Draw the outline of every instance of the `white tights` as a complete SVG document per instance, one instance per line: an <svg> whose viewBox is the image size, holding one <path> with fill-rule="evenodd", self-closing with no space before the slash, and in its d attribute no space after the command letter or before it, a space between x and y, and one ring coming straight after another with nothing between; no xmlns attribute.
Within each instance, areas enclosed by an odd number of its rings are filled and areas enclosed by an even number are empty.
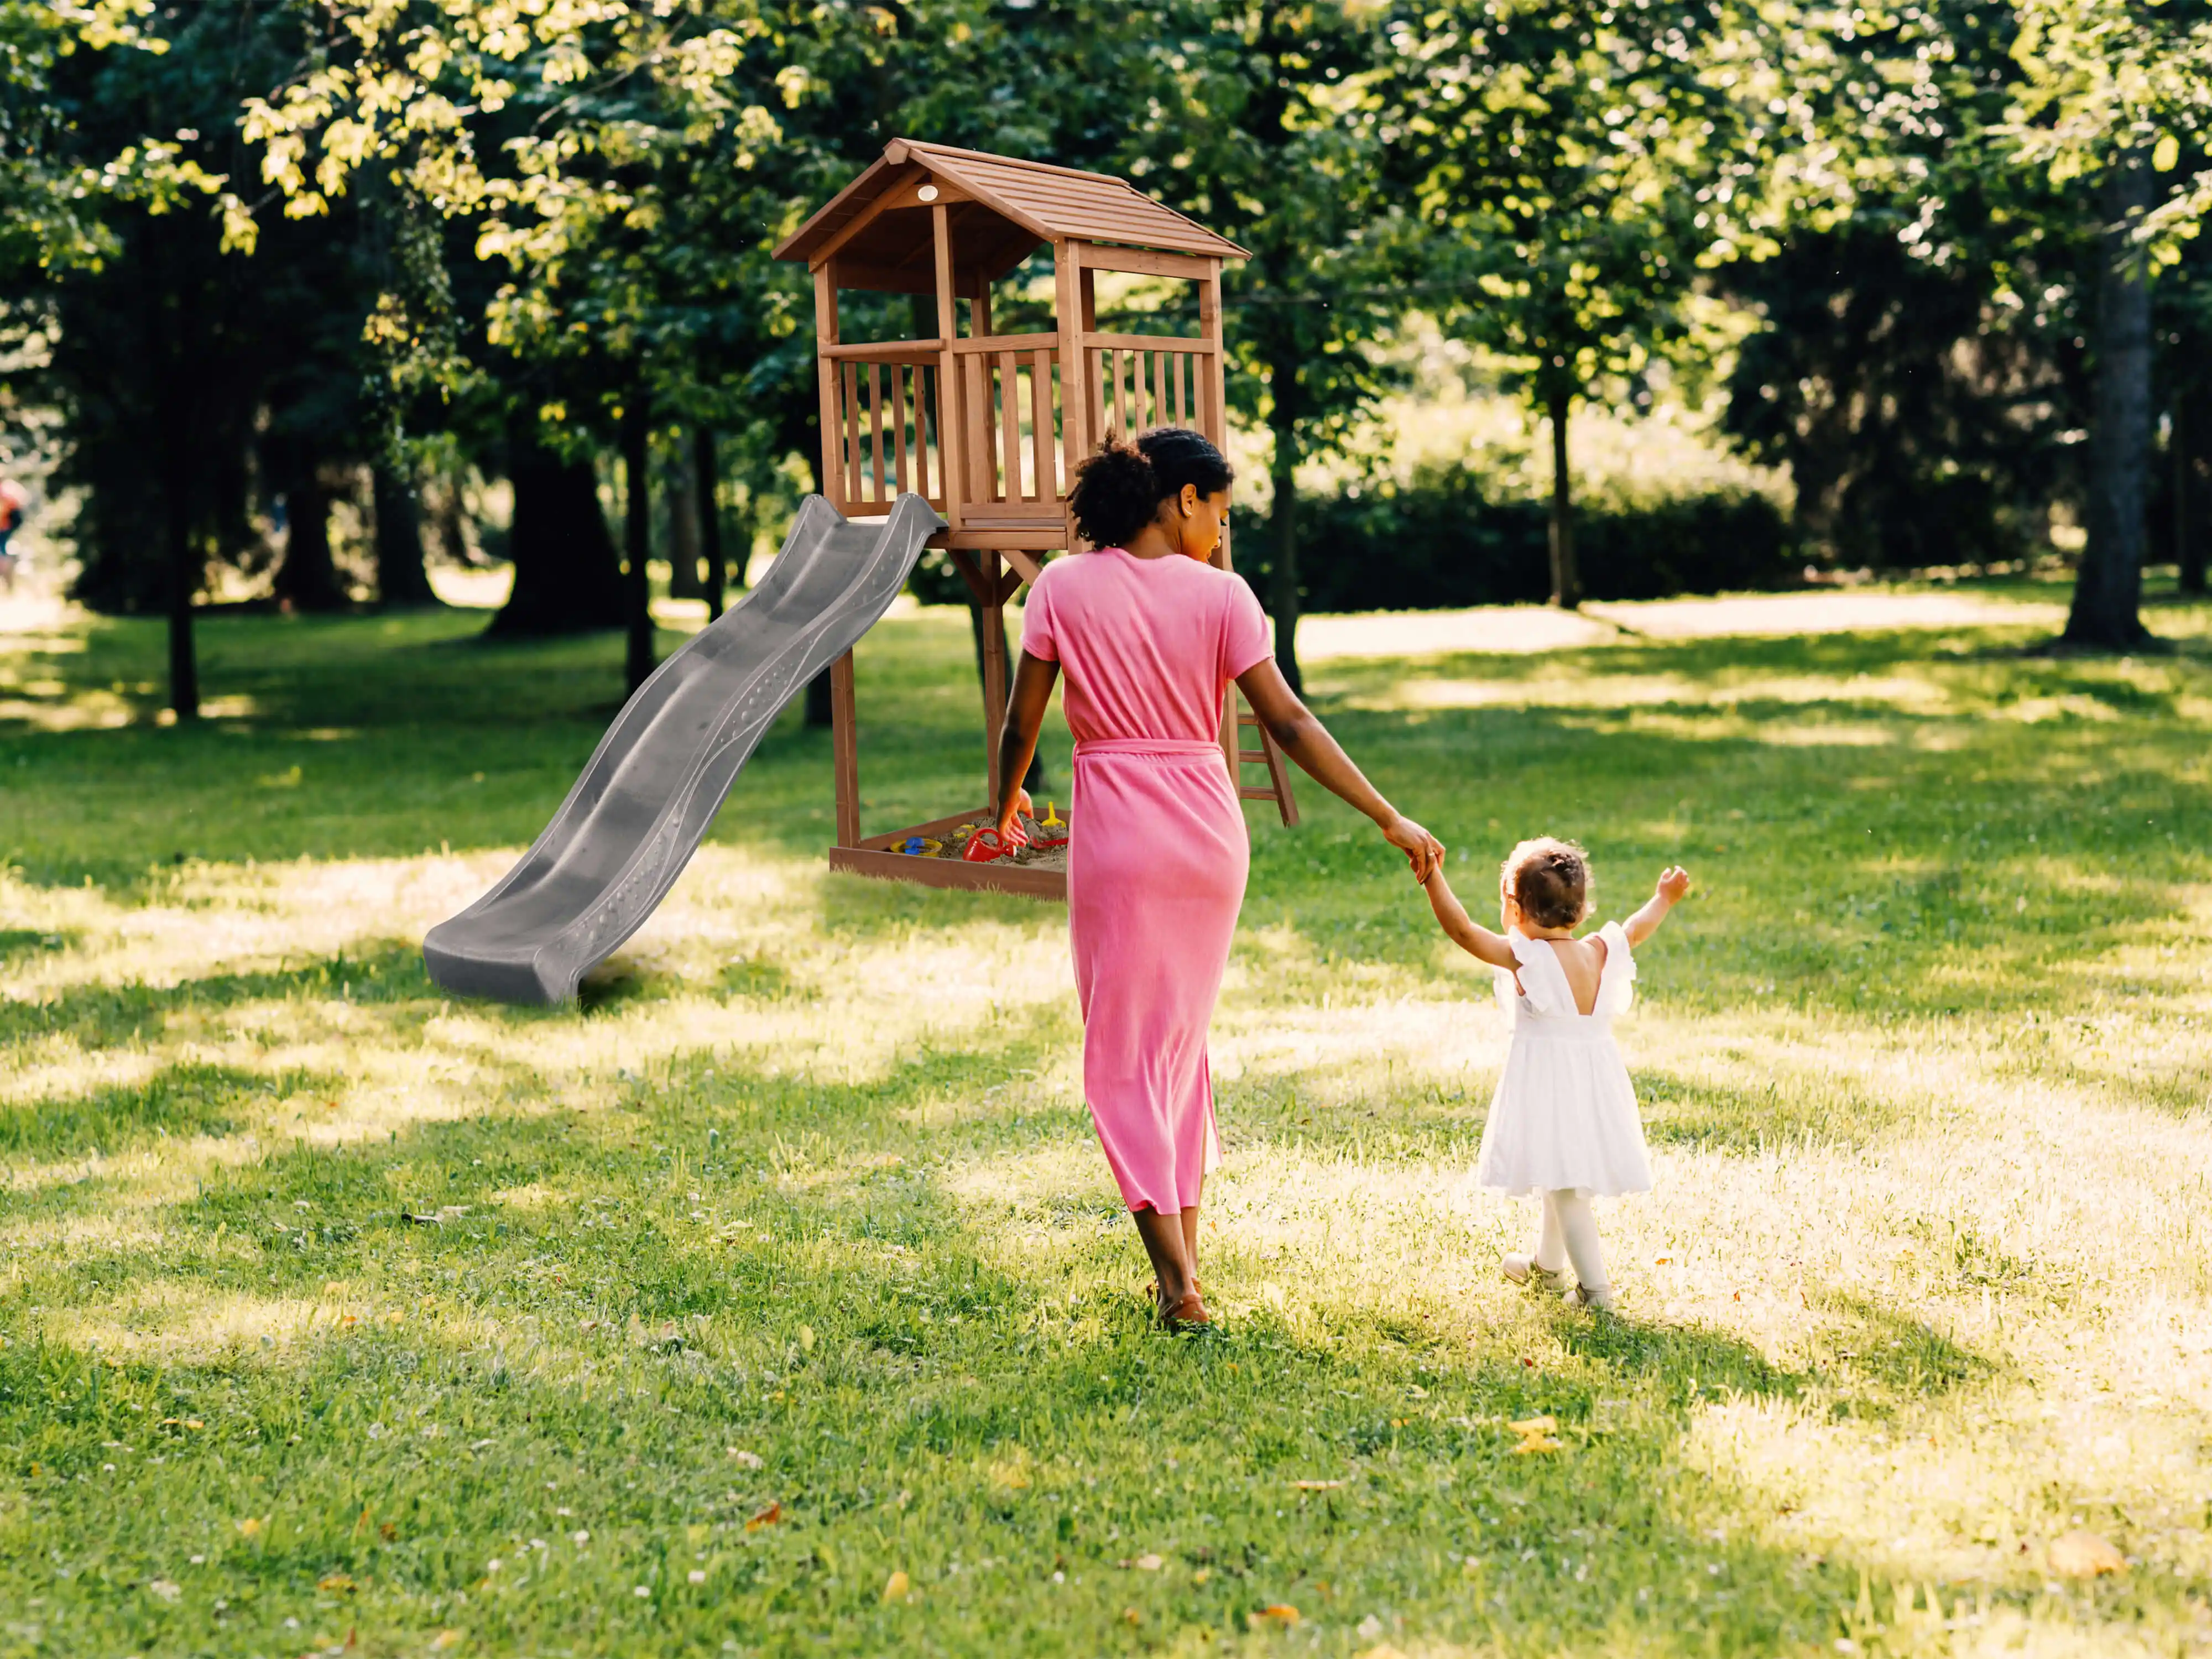
<svg viewBox="0 0 2212 1659"><path fill-rule="evenodd" d="M1540 1232L1533 1259L1535 1266L1545 1273L1559 1275L1570 1262L1583 1288L1595 1296L1609 1291L1595 1216L1587 1196L1570 1188L1547 1192L1543 1196Z"/></svg>

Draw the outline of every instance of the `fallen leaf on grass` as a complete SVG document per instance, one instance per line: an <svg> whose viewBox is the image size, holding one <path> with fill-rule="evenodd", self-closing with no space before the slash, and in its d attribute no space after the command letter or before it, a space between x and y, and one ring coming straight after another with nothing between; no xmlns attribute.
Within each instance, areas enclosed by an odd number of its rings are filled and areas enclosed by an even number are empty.
<svg viewBox="0 0 2212 1659"><path fill-rule="evenodd" d="M1508 1426L1514 1433L1526 1437L1556 1434L1558 1427L1555 1417L1547 1414L1509 1423Z"/></svg>
<svg viewBox="0 0 2212 1659"><path fill-rule="evenodd" d="M1297 1625L1301 1620L1301 1615L1296 1607L1287 1604L1271 1604L1249 1614L1247 1618L1248 1629L1257 1630L1271 1627L1287 1627Z"/></svg>
<svg viewBox="0 0 2212 1659"><path fill-rule="evenodd" d="M1132 1569L1146 1571L1156 1571L1160 1570L1164 1565L1163 1557L1149 1553L1133 1559L1121 1559L1116 1565L1124 1569Z"/></svg>
<svg viewBox="0 0 2212 1659"><path fill-rule="evenodd" d="M432 1640L430 1645L434 1650L446 1650L458 1645L462 1639L462 1635L457 1629L441 1629Z"/></svg>
<svg viewBox="0 0 2212 1659"><path fill-rule="evenodd" d="M1513 1449L1513 1455L1522 1455L1554 1452L1562 1449L1562 1443L1556 1438L1541 1436L1530 1436L1521 1440Z"/></svg>
<svg viewBox="0 0 2212 1659"><path fill-rule="evenodd" d="M783 1517L780 1501L774 1501L749 1518L745 1524L746 1531L754 1531L781 1522Z"/></svg>
<svg viewBox="0 0 2212 1659"><path fill-rule="evenodd" d="M351 1592L357 1588L356 1583L349 1575L340 1572L327 1575L319 1580L318 1588L326 1592L339 1593Z"/></svg>
<svg viewBox="0 0 2212 1659"><path fill-rule="evenodd" d="M909 1577L902 1569L891 1572L884 1585L881 1600L886 1603L903 1601L908 1595L911 1587Z"/></svg>
<svg viewBox="0 0 2212 1659"><path fill-rule="evenodd" d="M1124 1609L1121 1619L1133 1626L1140 1621L1140 1615L1138 1609L1133 1607Z"/></svg>
<svg viewBox="0 0 2212 1659"><path fill-rule="evenodd" d="M2125 1571L2126 1562L2120 1552L2102 1536L2083 1530L2073 1530L2053 1540L2049 1548L2049 1562L2051 1571L2070 1577L2092 1577Z"/></svg>
<svg viewBox="0 0 2212 1659"><path fill-rule="evenodd" d="M1341 1489L1346 1483L1341 1480L1298 1480L1290 1483L1293 1490L1306 1491L1323 1491Z"/></svg>
<svg viewBox="0 0 2212 1659"><path fill-rule="evenodd" d="M258 1536L264 1531L265 1523L262 1519L250 1516L240 1520L235 1523L237 1531L244 1537L250 1540Z"/></svg>

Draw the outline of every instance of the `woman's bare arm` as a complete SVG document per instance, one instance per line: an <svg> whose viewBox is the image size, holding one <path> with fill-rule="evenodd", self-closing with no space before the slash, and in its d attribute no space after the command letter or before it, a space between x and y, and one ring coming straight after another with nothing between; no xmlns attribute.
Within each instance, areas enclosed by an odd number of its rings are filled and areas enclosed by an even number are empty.
<svg viewBox="0 0 2212 1659"><path fill-rule="evenodd" d="M1370 783L1315 715L1290 689L1272 656L1237 677L1237 686L1276 744L1312 778L1374 821L1389 842L1406 854L1416 879L1424 880L1442 863L1444 848L1426 830L1400 814Z"/></svg>
<svg viewBox="0 0 2212 1659"><path fill-rule="evenodd" d="M1430 872L1424 884L1437 921L1449 938L1462 948L1492 966L1512 969L1518 964L1509 941L1502 935L1473 921L1450 887L1440 865Z"/></svg>
<svg viewBox="0 0 2212 1659"><path fill-rule="evenodd" d="M1016 816L1028 800L1019 781L1026 775L1059 672L1059 664L1023 652L1020 656L999 744L995 795L999 804L999 829L1002 837L1015 827Z"/></svg>

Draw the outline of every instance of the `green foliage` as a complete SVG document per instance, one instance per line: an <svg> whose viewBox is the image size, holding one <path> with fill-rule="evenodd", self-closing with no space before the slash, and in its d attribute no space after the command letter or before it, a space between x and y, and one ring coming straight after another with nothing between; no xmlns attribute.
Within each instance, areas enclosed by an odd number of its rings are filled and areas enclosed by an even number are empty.
<svg viewBox="0 0 2212 1659"><path fill-rule="evenodd" d="M1626 382L1640 404L1650 400L1640 386L1655 353L1685 338L1691 324L1682 307L1699 268L1728 262L1759 240L1754 215L1765 149L1782 136L1738 119L1737 75L1721 70L1741 43L1731 27L1758 36L1757 18L1732 17L1720 3L1659 7L1486 0L1482 3L1420 7L1394 23L1388 104L1393 161L1433 240L1428 251L1437 281L1452 294L1443 313L1451 326L1511 361L1535 407L1563 410L1604 382Z"/></svg>
<svg viewBox="0 0 2212 1659"><path fill-rule="evenodd" d="M1547 516L1543 503L1500 493L1480 466L1422 468L1403 484L1388 480L1306 502L1304 531L1317 555L1304 567L1303 603L1315 611L1400 611L1544 601ZM1765 495L1716 493L1640 503L1584 504L1578 514L1577 540L1587 597L1601 599L1634 599L1785 586L1797 580L1804 561L1782 512Z"/></svg>

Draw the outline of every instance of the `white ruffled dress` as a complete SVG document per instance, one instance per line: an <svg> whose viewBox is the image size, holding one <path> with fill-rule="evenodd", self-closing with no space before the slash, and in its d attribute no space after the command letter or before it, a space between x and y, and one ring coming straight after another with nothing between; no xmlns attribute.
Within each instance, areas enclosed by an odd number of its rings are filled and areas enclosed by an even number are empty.
<svg viewBox="0 0 2212 1659"><path fill-rule="evenodd" d="M1496 970L1497 995L1513 1023L1509 1053L1482 1136L1477 1176L1481 1186L1516 1195L1564 1189L1598 1197L1649 1191L1653 1184L1633 1086L1612 1033L1612 1021L1632 1004L1635 965L1626 933L1618 922L1608 922L1601 931L1607 955L1592 1013L1582 1015L1553 945L1515 932L1507 935L1520 965L1518 974Z"/></svg>

